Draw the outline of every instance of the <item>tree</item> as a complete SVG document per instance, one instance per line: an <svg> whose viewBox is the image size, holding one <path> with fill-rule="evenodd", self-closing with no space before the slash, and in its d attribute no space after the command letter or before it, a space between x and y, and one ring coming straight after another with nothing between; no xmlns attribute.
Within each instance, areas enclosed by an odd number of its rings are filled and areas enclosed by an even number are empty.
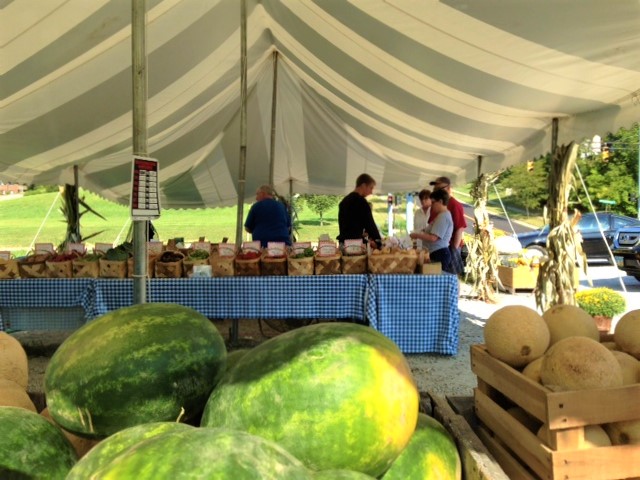
<svg viewBox="0 0 640 480"><path fill-rule="evenodd" d="M323 214L339 203L340 197L333 195L327 195L307 194L303 196L306 203L309 208L320 216L320 226L323 226Z"/></svg>
<svg viewBox="0 0 640 480"><path fill-rule="evenodd" d="M505 190L510 189L512 192L511 200L513 204L525 208L528 217L531 209L538 209L542 207L546 201L547 193L548 160L546 158L533 161L532 169L530 163L515 165L507 170L499 182L500 187Z"/></svg>

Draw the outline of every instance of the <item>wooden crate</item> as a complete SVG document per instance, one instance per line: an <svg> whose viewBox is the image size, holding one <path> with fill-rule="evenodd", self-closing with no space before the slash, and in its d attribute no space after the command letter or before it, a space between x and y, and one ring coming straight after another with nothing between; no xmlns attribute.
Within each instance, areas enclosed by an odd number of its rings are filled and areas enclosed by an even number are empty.
<svg viewBox="0 0 640 480"><path fill-rule="evenodd" d="M539 268L535 267L523 266L511 267L500 265L498 267L498 275L504 289L512 294L519 289L533 290L536 286L537 279ZM573 286L577 287L579 283L579 272L577 268L574 271L574 281Z"/></svg>
<svg viewBox="0 0 640 480"><path fill-rule="evenodd" d="M491 356L483 345L471 345L471 366L478 379L478 386L474 392L475 412L480 425L477 433L511 478L563 480L585 479L594 480L613 480L640 476L640 445L628 445L592 448L583 448L584 430L585 426L640 418L640 384L614 388L559 392L553 392L523 375L517 370ZM541 422L549 426L551 445L547 446L528 428L506 411L512 405L519 406Z"/></svg>

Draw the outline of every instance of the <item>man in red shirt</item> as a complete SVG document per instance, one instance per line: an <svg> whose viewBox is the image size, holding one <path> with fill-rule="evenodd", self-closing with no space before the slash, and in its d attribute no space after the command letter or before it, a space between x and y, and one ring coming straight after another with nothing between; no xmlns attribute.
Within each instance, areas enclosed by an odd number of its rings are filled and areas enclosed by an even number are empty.
<svg viewBox="0 0 640 480"><path fill-rule="evenodd" d="M451 258L453 270L458 274L462 274L464 270L461 254L461 250L463 242L463 233L467 225L464 213L463 205L453 197L451 190L451 182L449 178L442 176L429 183L434 187L434 190L443 189L449 193L450 197L447 207L451 214L453 222L453 233L450 242ZM429 223L434 219L430 218Z"/></svg>

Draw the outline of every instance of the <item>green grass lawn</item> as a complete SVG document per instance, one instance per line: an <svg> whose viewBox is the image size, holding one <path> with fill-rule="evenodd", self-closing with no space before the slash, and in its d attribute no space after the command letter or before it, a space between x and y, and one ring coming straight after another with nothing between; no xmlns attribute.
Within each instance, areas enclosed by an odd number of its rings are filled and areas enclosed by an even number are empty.
<svg viewBox="0 0 640 480"><path fill-rule="evenodd" d="M66 230L66 223L60 209L61 202L56 193L44 193L0 201L0 250L11 250L17 256L26 254L33 243L52 243L56 246L63 240ZM220 208L199 209L163 210L159 219L153 222L162 241L177 237L184 237L186 243L195 241L202 237L213 242L219 242L226 236L231 242L235 241L237 211L236 207L218 207ZM81 191L81 196L90 207L106 218L106 221L88 212L81 219L81 233L85 237L97 232L103 232L87 241L87 246L92 247L95 242L118 244L125 240L129 229L130 207L115 204L89 192ZM322 225L319 216L307 207L303 207L299 214L297 237L299 241L316 241L320 235L326 233L333 239L338 235L337 206L324 214ZM386 197L374 198L374 215L379 225L386 225ZM251 205L244 205L244 218L248 212ZM250 236L244 232L244 239L250 240ZM404 211L404 207L398 207L398 211Z"/></svg>

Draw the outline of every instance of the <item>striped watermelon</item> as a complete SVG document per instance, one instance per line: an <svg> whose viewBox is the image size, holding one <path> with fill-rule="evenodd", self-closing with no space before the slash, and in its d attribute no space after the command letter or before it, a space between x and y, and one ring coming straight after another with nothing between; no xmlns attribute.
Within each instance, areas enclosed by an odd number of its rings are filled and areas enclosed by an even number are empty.
<svg viewBox="0 0 640 480"><path fill-rule="evenodd" d="M159 303L147 303L124 308L110 312L84 325L65 340L52 357L45 373L45 393L51 417L62 427L79 435L105 437L125 428L144 423L176 420L182 415L185 420L199 416L211 391L225 367L226 347L218 330L207 318L194 310L177 304Z"/></svg>
<svg viewBox="0 0 640 480"><path fill-rule="evenodd" d="M462 479L461 461L455 441L443 425L434 418L420 412L417 427L408 445L394 462L381 480L458 480Z"/></svg>
<svg viewBox="0 0 640 480"><path fill-rule="evenodd" d="M180 423L172 422L153 422L127 428L116 433L101 441L74 465L65 480L85 480L91 477L92 474L110 463L116 458L139 443L143 441L168 432L187 430L196 428L195 427Z"/></svg>
<svg viewBox="0 0 640 480"><path fill-rule="evenodd" d="M418 410L418 392L406 359L393 342L375 330L358 324L331 322L302 327L272 338L251 350L226 372L207 403L201 425L237 429L274 440L314 470L347 469L378 476L384 472L407 444L416 426Z"/></svg>
<svg viewBox="0 0 640 480"><path fill-rule="evenodd" d="M134 479L139 480L157 480L161 479L182 480L202 479L221 480L313 480L313 472L309 471L302 463L275 443L243 432L210 428L191 428L184 431L169 431L138 443L124 451L110 462L97 470L88 478L110 480Z"/></svg>
<svg viewBox="0 0 640 480"><path fill-rule="evenodd" d="M29 410L17 407L0 406L0 479L48 479L53 480L64 479L77 460L75 451L60 429L56 427L42 416Z"/></svg>

